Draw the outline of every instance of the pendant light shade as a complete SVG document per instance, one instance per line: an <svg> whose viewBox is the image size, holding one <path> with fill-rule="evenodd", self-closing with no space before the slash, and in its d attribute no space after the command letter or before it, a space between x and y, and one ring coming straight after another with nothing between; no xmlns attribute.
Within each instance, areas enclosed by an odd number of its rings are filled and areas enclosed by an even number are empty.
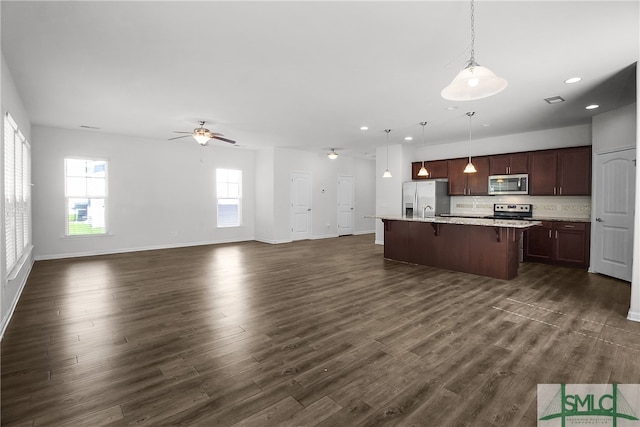
<svg viewBox="0 0 640 427"><path fill-rule="evenodd" d="M441 91L441 96L445 99L453 101L464 101L482 99L497 94L506 88L508 84L506 80L495 75L492 71L485 67L479 65L475 60L475 51L474 47L475 41L474 12L474 0L471 0L471 53L470 58L463 70L459 72L450 84Z"/></svg>
<svg viewBox="0 0 640 427"><path fill-rule="evenodd" d="M468 163L465 168L463 172L466 173L476 173L477 171L471 160L471 119L475 112L468 112L466 113L469 118L469 152Z"/></svg>
<svg viewBox="0 0 640 427"><path fill-rule="evenodd" d="M391 131L391 129L385 129L386 135L387 133L386 140L386 169L384 173L383 174L383 178L391 178L392 176L389 170L388 165L389 150L388 149L389 144L388 143L389 134Z"/></svg>
<svg viewBox="0 0 640 427"><path fill-rule="evenodd" d="M421 177L428 177L429 173L425 166L424 161L422 161L422 166L419 171L417 175ZM427 123L428 122L424 121L419 123L422 127L423 145L423 147L426 146L425 140L424 129L424 128Z"/></svg>
<svg viewBox="0 0 640 427"><path fill-rule="evenodd" d="M331 151L332 152L328 153L328 158L332 160L336 159L338 156L338 155L335 151L335 149L331 149Z"/></svg>
<svg viewBox="0 0 640 427"><path fill-rule="evenodd" d="M445 99L453 101L464 101L481 99L491 96L500 92L507 87L507 81L497 76L489 69L478 65L474 62L467 65L441 93L441 96Z"/></svg>

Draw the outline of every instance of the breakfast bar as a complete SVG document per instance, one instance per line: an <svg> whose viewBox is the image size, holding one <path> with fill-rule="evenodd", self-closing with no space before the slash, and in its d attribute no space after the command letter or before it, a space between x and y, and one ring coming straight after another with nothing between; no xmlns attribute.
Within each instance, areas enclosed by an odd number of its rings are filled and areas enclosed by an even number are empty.
<svg viewBox="0 0 640 427"><path fill-rule="evenodd" d="M378 218L384 222L384 257L393 260L469 273L501 279L510 280L518 275L520 239L523 231L530 227L541 225L540 221L511 220L455 217L432 217L420 218L387 216Z"/></svg>

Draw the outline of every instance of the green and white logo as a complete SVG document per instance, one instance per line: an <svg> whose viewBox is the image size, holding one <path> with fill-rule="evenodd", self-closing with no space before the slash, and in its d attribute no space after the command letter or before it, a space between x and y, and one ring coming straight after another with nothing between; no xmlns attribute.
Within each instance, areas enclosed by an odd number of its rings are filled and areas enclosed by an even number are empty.
<svg viewBox="0 0 640 427"><path fill-rule="evenodd" d="M640 427L640 420L637 415L640 411L640 384L538 384L538 427L545 427L588 426L633 427Z"/></svg>

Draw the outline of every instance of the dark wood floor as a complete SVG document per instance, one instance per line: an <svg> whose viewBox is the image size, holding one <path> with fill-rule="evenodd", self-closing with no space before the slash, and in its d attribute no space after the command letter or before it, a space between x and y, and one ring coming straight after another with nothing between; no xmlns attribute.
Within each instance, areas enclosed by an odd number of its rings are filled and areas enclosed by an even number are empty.
<svg viewBox="0 0 640 427"><path fill-rule="evenodd" d="M506 281L383 260L383 247L374 245L370 235L272 245L251 242L37 262L1 346L2 425L270 425L356 426L360 425L489 426L534 426L536 422L536 386L540 383L640 383L640 324L626 320L630 293L629 284L579 270L523 263L518 279Z"/></svg>

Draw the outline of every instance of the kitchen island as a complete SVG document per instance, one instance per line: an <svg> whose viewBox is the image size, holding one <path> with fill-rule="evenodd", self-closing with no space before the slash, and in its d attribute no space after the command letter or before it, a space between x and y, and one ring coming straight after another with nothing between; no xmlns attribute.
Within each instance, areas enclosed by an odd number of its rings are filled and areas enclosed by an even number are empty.
<svg viewBox="0 0 640 427"><path fill-rule="evenodd" d="M386 216L378 218L384 222L384 257L388 259L435 267L502 279L509 280L518 275L520 239L523 231L530 227L541 225L540 221L511 220L455 217L435 217L419 218Z"/></svg>

